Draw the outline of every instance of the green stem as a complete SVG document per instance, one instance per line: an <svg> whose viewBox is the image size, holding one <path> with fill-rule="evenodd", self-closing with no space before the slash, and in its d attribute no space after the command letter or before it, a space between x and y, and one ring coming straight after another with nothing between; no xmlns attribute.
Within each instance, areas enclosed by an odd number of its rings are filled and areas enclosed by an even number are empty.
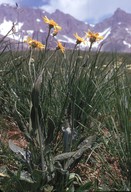
<svg viewBox="0 0 131 192"><path fill-rule="evenodd" d="M90 52L92 48L93 42L90 43L89 52Z"/></svg>
<svg viewBox="0 0 131 192"><path fill-rule="evenodd" d="M32 56L33 51L31 46L30 48L30 55L28 64L29 68L29 73L31 80L33 86L33 79L31 69Z"/></svg>
<svg viewBox="0 0 131 192"><path fill-rule="evenodd" d="M45 48L45 52L46 54L48 41L50 34L51 28L49 26L48 34L46 38Z"/></svg>
<svg viewBox="0 0 131 192"><path fill-rule="evenodd" d="M44 70L46 65L49 61L54 55L56 52L56 50L55 50L46 61L44 64L44 66L40 74L39 75L39 76L43 75ZM39 78L39 77L38 76L38 78Z"/></svg>

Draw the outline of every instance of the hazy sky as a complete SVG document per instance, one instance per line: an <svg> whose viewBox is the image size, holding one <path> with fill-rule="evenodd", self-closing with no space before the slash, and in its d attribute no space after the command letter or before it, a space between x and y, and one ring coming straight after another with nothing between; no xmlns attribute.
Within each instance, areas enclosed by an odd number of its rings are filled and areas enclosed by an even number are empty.
<svg viewBox="0 0 131 192"><path fill-rule="evenodd" d="M90 23L96 23L112 15L117 8L120 8L124 10L129 13L131 13L131 0L0 0L0 4L3 3L8 3L14 5L16 3L22 6L34 7L38 7L43 9L49 12L54 12L56 8L57 9L58 9L64 12L64 13L68 13L76 18L80 20L89 22Z"/></svg>

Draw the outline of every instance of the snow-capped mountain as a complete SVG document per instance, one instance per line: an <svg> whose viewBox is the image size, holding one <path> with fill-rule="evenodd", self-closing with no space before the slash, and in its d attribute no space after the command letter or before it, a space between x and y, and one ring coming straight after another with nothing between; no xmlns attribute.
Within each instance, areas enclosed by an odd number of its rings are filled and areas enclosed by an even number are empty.
<svg viewBox="0 0 131 192"><path fill-rule="evenodd" d="M0 37L5 36L11 29L13 25L15 26L12 31L8 34L8 38L16 42L17 41L23 42L23 40L30 36L44 43L45 43L46 38L48 30L48 25L44 23L42 17L47 16L50 20L51 18L54 20L63 28L56 37L51 39L52 42L51 45L53 47L56 40L62 41L68 49L74 46L76 41L73 34L77 32L82 38L89 29L94 32L97 32L104 37L103 41L94 43L93 48L97 48L101 43L103 44L102 49L104 51L131 52L131 14L127 13L124 11L118 8L111 17L93 26L86 23L78 20L73 17L58 10L51 14L43 10L39 9L26 8L18 7L13 7L7 4L2 4L0 7ZM89 45L87 42L86 46L82 45L81 48L86 49Z"/></svg>
<svg viewBox="0 0 131 192"><path fill-rule="evenodd" d="M102 22L95 25L94 30L98 31L102 33L106 30L108 30L108 35L106 39L104 41L104 50L109 51L113 51L113 50L121 52L130 52L131 50L131 14L127 13L119 8L118 8L113 15L113 16L107 19L106 19Z"/></svg>

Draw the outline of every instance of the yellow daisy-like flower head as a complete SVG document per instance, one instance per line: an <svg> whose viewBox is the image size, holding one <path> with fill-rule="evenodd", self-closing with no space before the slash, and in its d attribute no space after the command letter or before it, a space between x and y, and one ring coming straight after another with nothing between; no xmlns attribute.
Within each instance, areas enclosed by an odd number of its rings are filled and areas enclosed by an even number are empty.
<svg viewBox="0 0 131 192"><path fill-rule="evenodd" d="M41 49L45 48L45 45L44 45L40 42L36 40L34 40L30 37L28 37L27 40L23 41L26 42L27 42L28 45L33 48L37 48Z"/></svg>
<svg viewBox="0 0 131 192"><path fill-rule="evenodd" d="M79 44L83 42L85 45L85 41L84 38L80 37L76 32L74 35L76 39L76 44Z"/></svg>
<svg viewBox="0 0 131 192"><path fill-rule="evenodd" d="M59 50L60 49L63 54L65 52L65 48L62 44L61 42L57 41L57 45L56 50Z"/></svg>
<svg viewBox="0 0 131 192"><path fill-rule="evenodd" d="M49 24L49 28L51 29L52 28L60 30L63 29L52 19L48 19L46 15L45 17L43 17L44 22L48 24Z"/></svg>
<svg viewBox="0 0 131 192"><path fill-rule="evenodd" d="M105 37L99 35L99 33L94 33L89 30L90 31L86 32L86 38L89 38L89 40L92 44L93 43L97 41L101 40Z"/></svg>

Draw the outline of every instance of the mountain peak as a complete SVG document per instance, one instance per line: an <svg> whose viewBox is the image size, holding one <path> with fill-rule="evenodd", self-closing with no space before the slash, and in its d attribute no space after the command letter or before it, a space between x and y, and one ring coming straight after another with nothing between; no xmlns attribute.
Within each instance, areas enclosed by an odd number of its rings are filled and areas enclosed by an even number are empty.
<svg viewBox="0 0 131 192"><path fill-rule="evenodd" d="M120 8L117 8L115 12L114 13L115 17L117 14L118 16L123 15L123 16L127 14L125 11Z"/></svg>
<svg viewBox="0 0 131 192"><path fill-rule="evenodd" d="M119 8L117 8L116 11L115 11L113 16L116 17L122 17L120 18L125 17L129 14L127 12Z"/></svg>
<svg viewBox="0 0 131 192"><path fill-rule="evenodd" d="M130 14L119 8L118 7L114 13L113 18L116 22L125 22L129 21L129 18L127 18L131 16L129 16Z"/></svg>
<svg viewBox="0 0 131 192"><path fill-rule="evenodd" d="M64 13L58 9L57 10L56 8L55 13Z"/></svg>

